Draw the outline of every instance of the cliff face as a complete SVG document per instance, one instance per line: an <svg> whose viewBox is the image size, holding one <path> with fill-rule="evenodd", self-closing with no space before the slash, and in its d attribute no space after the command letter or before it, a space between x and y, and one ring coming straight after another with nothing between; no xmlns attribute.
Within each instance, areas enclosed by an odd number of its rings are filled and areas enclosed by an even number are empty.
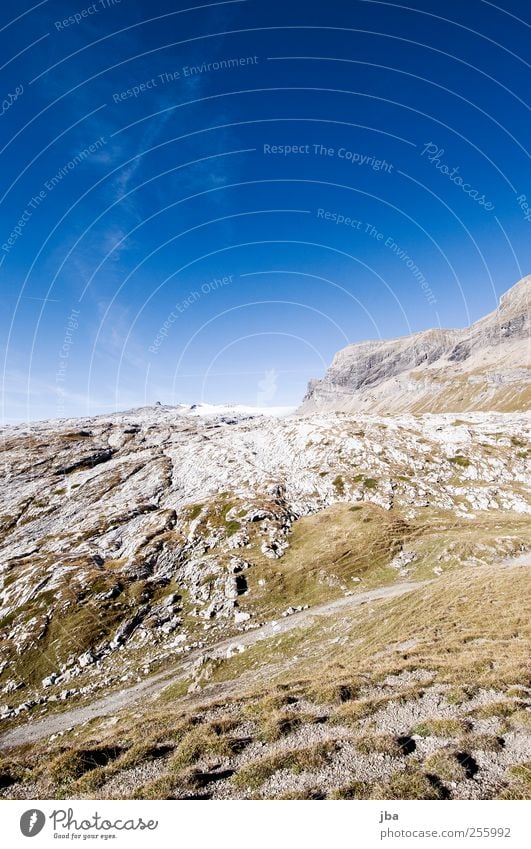
<svg viewBox="0 0 531 849"><path fill-rule="evenodd" d="M530 356L530 332L531 276L527 276L503 295L496 310L464 330L429 330L392 340L364 342L350 345L338 352L323 379L310 381L302 407L303 412L326 410L390 413L405 412L458 412L468 410L497 410L506 411L527 409L531 400L529 376Z"/></svg>

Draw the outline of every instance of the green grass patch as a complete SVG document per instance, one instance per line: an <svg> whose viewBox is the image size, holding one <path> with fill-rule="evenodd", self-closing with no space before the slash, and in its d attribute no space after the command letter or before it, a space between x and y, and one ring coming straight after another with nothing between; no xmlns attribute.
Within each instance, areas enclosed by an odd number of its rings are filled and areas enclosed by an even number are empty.
<svg viewBox="0 0 531 849"><path fill-rule="evenodd" d="M336 744L332 742L317 743L312 747L289 750L254 760L242 766L236 774L231 779L237 787L253 790L259 789L271 776L281 770L289 770L297 774L306 771L317 770L326 764L330 756L337 748Z"/></svg>
<svg viewBox="0 0 531 849"><path fill-rule="evenodd" d="M469 459L461 455L457 455L452 457L448 458L451 463L460 467L465 468L469 467L471 464Z"/></svg>

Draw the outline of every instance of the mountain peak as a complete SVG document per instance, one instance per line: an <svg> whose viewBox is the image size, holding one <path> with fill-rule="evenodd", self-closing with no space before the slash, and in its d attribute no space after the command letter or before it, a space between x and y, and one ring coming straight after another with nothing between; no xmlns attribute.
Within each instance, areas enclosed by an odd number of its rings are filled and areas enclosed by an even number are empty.
<svg viewBox="0 0 531 849"><path fill-rule="evenodd" d="M351 344L338 352L323 379L310 381L301 412L334 410L352 412L375 412L382 413L461 412L467 410L500 410L507 411L527 409L531 398L529 379L531 276L527 275L502 295L496 310L463 330L431 329L390 340L376 340Z"/></svg>
<svg viewBox="0 0 531 849"><path fill-rule="evenodd" d="M509 289L501 295L499 302L499 309L505 309L516 306L521 307L525 307L529 312L531 309L531 275L525 276Z"/></svg>

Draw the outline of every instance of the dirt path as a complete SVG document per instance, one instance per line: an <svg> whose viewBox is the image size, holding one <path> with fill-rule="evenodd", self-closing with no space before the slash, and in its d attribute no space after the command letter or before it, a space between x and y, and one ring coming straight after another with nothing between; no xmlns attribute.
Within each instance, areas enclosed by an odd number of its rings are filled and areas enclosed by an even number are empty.
<svg viewBox="0 0 531 849"><path fill-rule="evenodd" d="M168 685L186 676L192 664L202 655L207 653L212 656L224 656L231 646L251 646L261 640L280 635L300 626L306 625L317 617L331 615L339 611L357 607L373 601L397 597L426 585L429 581L404 583L379 588L350 596L345 596L265 624L259 628L236 635L204 648L193 651L173 669L154 674L132 686L98 699L90 704L69 709L61 713L15 728L0 735L0 749L33 742L58 732L63 732L97 717L113 714L144 697L153 695Z"/></svg>

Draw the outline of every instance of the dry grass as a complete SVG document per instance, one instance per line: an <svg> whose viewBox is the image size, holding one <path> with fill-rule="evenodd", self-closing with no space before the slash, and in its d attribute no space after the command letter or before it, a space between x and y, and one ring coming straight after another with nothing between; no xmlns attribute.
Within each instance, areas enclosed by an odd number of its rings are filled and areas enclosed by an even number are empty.
<svg viewBox="0 0 531 849"><path fill-rule="evenodd" d="M175 776L168 774L162 776L138 787L133 794L133 799L157 800L170 799L174 798L173 791L176 781Z"/></svg>
<svg viewBox="0 0 531 849"><path fill-rule="evenodd" d="M342 704L350 701L356 697L360 689L360 683L344 680L334 680L330 678L325 678L325 680L319 680L307 690L307 697L318 704Z"/></svg>
<svg viewBox="0 0 531 849"><path fill-rule="evenodd" d="M328 794L328 798L333 800L371 799L372 786L369 782L357 781L356 780L346 783L346 784L334 789Z"/></svg>
<svg viewBox="0 0 531 849"><path fill-rule="evenodd" d="M271 795L271 799L292 801L297 800L308 800L323 799L324 797L321 791L316 787L313 787L305 789L288 791L275 795Z"/></svg>
<svg viewBox="0 0 531 849"><path fill-rule="evenodd" d="M477 719L487 719L493 717L506 718L518 712L524 706L524 702L516 700L502 699L475 708L468 713Z"/></svg>
<svg viewBox="0 0 531 849"><path fill-rule="evenodd" d="M450 684L449 701L458 704L472 696L481 688L492 688L504 692L511 687L528 685L529 680L528 657L531 617L526 607L529 596L529 578L526 570L520 567L504 567L502 572L493 566L451 572L444 579L389 602L376 602L358 611L351 625L347 618L338 617L334 629L335 634L344 638L333 648L334 666L323 659L331 654L323 654L323 645L330 645L328 623L311 623L305 628L259 644L222 664L215 680L231 680L274 663L279 671L272 682L300 690L301 684L307 697L323 703L339 703L345 718L358 718L373 711L378 705L366 701L359 691L371 682L378 684L387 676L420 669L429 672L436 681ZM397 653L393 647L411 641L414 645L407 652ZM344 688L350 689L353 706L349 710L340 700L349 694ZM287 675L282 670L283 660L290 669ZM413 692L404 692L405 700L414 697ZM420 696L424 681L416 685ZM299 659L295 665L291 660L296 653Z"/></svg>
<svg viewBox="0 0 531 849"><path fill-rule="evenodd" d="M375 782L372 786L368 798L387 800L432 800L445 798L447 794L444 788L440 783L424 773L420 768L413 766L396 772L386 781Z"/></svg>
<svg viewBox="0 0 531 849"><path fill-rule="evenodd" d="M259 719L266 720L273 712L278 711L297 700L285 690L276 691L274 690L263 697L256 699L252 699L246 702L243 707L244 715L252 719Z"/></svg>
<svg viewBox="0 0 531 849"><path fill-rule="evenodd" d="M531 712L528 708L527 710L517 710L509 717L508 722L509 726L515 729L520 729L531 730Z"/></svg>
<svg viewBox="0 0 531 849"><path fill-rule="evenodd" d="M312 747L289 750L254 760L242 766L232 779L233 783L238 787L250 790L255 790L262 786L272 775L281 770L289 770L296 773L318 769L327 763L330 754L337 748L334 742L317 743Z"/></svg>
<svg viewBox="0 0 531 849"><path fill-rule="evenodd" d="M184 768L192 765L203 759L210 757L228 757L232 752L230 740L226 736L216 734L213 730L208 728L199 727L190 731L183 737L170 761L170 770L178 772Z"/></svg>
<svg viewBox="0 0 531 849"><path fill-rule="evenodd" d="M504 739L498 736L490 734L482 734L468 733L457 742L457 749L464 751L501 752L504 747Z"/></svg>
<svg viewBox="0 0 531 849"><path fill-rule="evenodd" d="M531 696L531 692L528 687L520 686L514 686L508 688L506 693L507 697L512 697L520 699L529 699Z"/></svg>
<svg viewBox="0 0 531 849"><path fill-rule="evenodd" d="M472 724L468 721L460 719L446 719L430 718L424 720L413 727L411 733L423 737L435 736L453 738L465 733L469 731Z"/></svg>
<svg viewBox="0 0 531 849"><path fill-rule="evenodd" d="M459 782L464 780L468 777L471 770L468 764L471 760L466 754L462 754L454 750L445 749L441 749L432 754L424 761L423 768L428 774L433 774L443 781L450 782Z"/></svg>
<svg viewBox="0 0 531 849"><path fill-rule="evenodd" d="M478 688L471 685L459 685L451 688L446 694L446 700L449 704L456 705L461 705L466 702L469 701L477 694Z"/></svg>
<svg viewBox="0 0 531 849"><path fill-rule="evenodd" d="M301 724L301 719L291 713L284 711L276 711L269 715L262 724L259 737L266 742L273 742L297 729Z"/></svg>
<svg viewBox="0 0 531 849"><path fill-rule="evenodd" d="M7 788L24 780L24 778L31 773L31 768L21 760L17 763L14 763L10 758L0 758L0 788Z"/></svg>
<svg viewBox="0 0 531 849"><path fill-rule="evenodd" d="M504 799L523 800L528 801L531 797L531 762L517 764L508 768L507 772L508 784L498 798Z"/></svg>
<svg viewBox="0 0 531 849"><path fill-rule="evenodd" d="M356 727L361 719L365 717L370 716L380 707L386 704L388 700L385 696L379 699L361 699L340 706L335 712L332 718L333 721L339 724L346 724Z"/></svg>
<svg viewBox="0 0 531 849"><path fill-rule="evenodd" d="M387 734L381 734L367 733L355 740L355 745L358 751L364 755L379 754L385 754L394 757L399 757L405 755L409 748L408 744L410 738L404 737L399 737Z"/></svg>
<svg viewBox="0 0 531 849"><path fill-rule="evenodd" d="M338 649L337 661L361 671L370 670L373 656L379 655L378 666L385 667L386 646L415 639L415 646L402 661L402 668L421 668L435 671L439 680L460 687L467 687L472 678L475 687L492 687L505 690L510 686L525 684L528 680L528 649L531 632L529 609L529 575L522 567L505 567L500 575L500 569L487 567L480 569L468 569L449 574L444 580L380 606L378 616L361 617L358 625L350 631L349 636L362 638L354 649ZM395 669L399 659L394 658Z"/></svg>
<svg viewBox="0 0 531 849"><path fill-rule="evenodd" d="M253 564L253 571L249 575L251 590L248 606L263 618L274 617L287 604L316 604L338 596L342 587L355 577L362 578L366 586L375 586L396 581L396 571L388 567L389 563L411 531L407 524L393 513L370 503L356 505L361 508L353 512L349 503L338 503L311 516L301 518L294 524L289 547L281 559L272 564L260 551L260 539L253 540L246 555ZM266 581L263 587L258 584L259 579Z"/></svg>
<svg viewBox="0 0 531 849"><path fill-rule="evenodd" d="M459 782L470 773L469 752L500 752L504 742L494 735L474 733L475 720L492 717L500 720L499 735L506 729L523 731L530 727L531 715L524 704L529 682L527 649L530 623L525 607L529 596L527 571L520 567L464 569L401 598L379 602L327 619L316 620L295 631L262 642L223 662L216 672L226 683L222 697L187 696L121 714L116 724L107 726L102 718L52 743L35 744L30 756L44 765L27 774L28 750L13 753L8 780L42 780L52 794L92 793L110 778L164 754L163 775L129 792L137 798L164 798L193 794L199 772L211 769L213 762L239 769L231 780L232 792L254 793L277 771L320 773L336 748L335 742L277 752L269 745L295 730L327 717L329 734L340 723L354 728L357 748L362 756L399 758L406 752L397 737L379 732L378 713L388 706L410 703L430 687L431 680L450 684L444 698L454 706L452 718L434 715L417 724L410 733L452 740L452 747L437 750L423 765L410 757L405 768L374 784L357 783L345 774L345 783L328 794L335 798L445 798L450 792L443 782ZM494 688L501 694L495 701L466 713L468 701L483 688ZM264 756L248 762L238 754L250 741L243 734L266 743ZM523 773L508 774L505 790L491 788L491 794L523 794ZM416 644L406 652L397 652L396 645L414 638Z"/></svg>
<svg viewBox="0 0 531 849"><path fill-rule="evenodd" d="M65 751L55 757L46 768L46 772L55 784L60 785L79 778L86 773L99 767L104 766L119 756L122 751L117 747L99 747L91 749L73 749Z"/></svg>

